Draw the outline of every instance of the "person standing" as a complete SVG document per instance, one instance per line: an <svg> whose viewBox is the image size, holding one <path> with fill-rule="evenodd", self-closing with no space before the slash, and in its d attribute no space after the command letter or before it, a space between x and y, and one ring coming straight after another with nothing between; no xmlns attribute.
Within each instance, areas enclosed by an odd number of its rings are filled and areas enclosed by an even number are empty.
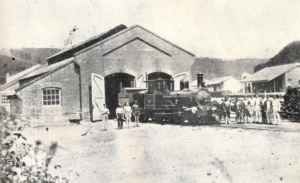
<svg viewBox="0 0 300 183"><path fill-rule="evenodd" d="M139 127L139 120L140 112L140 108L138 104L137 100L135 100L135 104L132 106L133 114L135 118L135 126L138 127Z"/></svg>
<svg viewBox="0 0 300 183"><path fill-rule="evenodd" d="M267 99L263 96L262 95L261 105L261 109L262 119L262 123L266 124L267 122L266 112L264 104Z"/></svg>
<svg viewBox="0 0 300 183"><path fill-rule="evenodd" d="M251 95L249 102L250 100L250 111L249 112L251 116L250 119L251 117L250 122L251 123L253 123L255 120L255 100Z"/></svg>
<svg viewBox="0 0 300 183"><path fill-rule="evenodd" d="M270 124L272 124L271 117L271 116L273 112L272 110L273 110L272 102L271 101L269 96L267 96L267 101L265 103L265 107L267 119L267 123Z"/></svg>
<svg viewBox="0 0 300 183"><path fill-rule="evenodd" d="M260 95L259 97L256 93L255 102L255 108L256 118L255 116L256 120L255 121L259 123L262 123L261 114L261 100Z"/></svg>
<svg viewBox="0 0 300 183"><path fill-rule="evenodd" d="M130 130L131 118L132 110L128 102L127 102L124 108L125 116L128 130L129 128Z"/></svg>
<svg viewBox="0 0 300 183"><path fill-rule="evenodd" d="M123 123L124 111L122 107L121 108L121 104L119 104L117 110L116 108L116 113L118 124L118 129L123 129Z"/></svg>
<svg viewBox="0 0 300 183"><path fill-rule="evenodd" d="M276 125L279 124L281 124L280 114L279 113L281 106L280 100L278 95L276 95L275 100L273 102L273 108L274 122Z"/></svg>
<svg viewBox="0 0 300 183"><path fill-rule="evenodd" d="M104 108L102 111L103 126L102 132L103 131L107 131L107 128L108 116L110 113L108 109L106 108L106 104L103 104L103 108Z"/></svg>
<svg viewBox="0 0 300 183"><path fill-rule="evenodd" d="M225 98L225 102L223 99L222 102L221 106L223 114L223 115L225 119L225 124L229 124L230 118L231 105L230 102L226 96Z"/></svg>

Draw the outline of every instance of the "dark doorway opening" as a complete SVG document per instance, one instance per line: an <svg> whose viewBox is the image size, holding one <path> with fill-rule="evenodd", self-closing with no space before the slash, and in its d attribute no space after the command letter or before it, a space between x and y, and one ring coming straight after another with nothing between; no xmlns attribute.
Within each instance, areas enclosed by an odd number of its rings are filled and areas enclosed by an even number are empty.
<svg viewBox="0 0 300 183"><path fill-rule="evenodd" d="M116 117L115 111L118 106L118 95L123 87L134 87L134 81L135 77L129 74L123 73L115 73L105 77L105 95L107 108L109 109L110 113L109 118L111 119Z"/></svg>
<svg viewBox="0 0 300 183"><path fill-rule="evenodd" d="M161 78L162 79L171 79L172 77L172 76L166 73L162 72L154 72L149 74L148 75L148 80L152 80Z"/></svg>

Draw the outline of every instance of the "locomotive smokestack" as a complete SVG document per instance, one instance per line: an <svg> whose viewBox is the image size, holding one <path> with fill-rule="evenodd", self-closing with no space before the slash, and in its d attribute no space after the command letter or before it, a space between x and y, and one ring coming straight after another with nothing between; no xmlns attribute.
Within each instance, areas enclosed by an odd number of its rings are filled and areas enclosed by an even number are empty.
<svg viewBox="0 0 300 183"><path fill-rule="evenodd" d="M197 85L198 89L200 87L202 87L203 79L203 74L197 74Z"/></svg>

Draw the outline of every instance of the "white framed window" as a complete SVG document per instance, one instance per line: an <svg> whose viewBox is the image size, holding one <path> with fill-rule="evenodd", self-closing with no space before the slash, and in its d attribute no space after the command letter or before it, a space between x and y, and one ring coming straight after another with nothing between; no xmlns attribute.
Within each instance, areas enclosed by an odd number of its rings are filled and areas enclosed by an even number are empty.
<svg viewBox="0 0 300 183"><path fill-rule="evenodd" d="M9 104L10 102L7 96L8 95L1 95L1 103L4 104Z"/></svg>
<svg viewBox="0 0 300 183"><path fill-rule="evenodd" d="M43 106L56 106L61 105L60 94L60 89L56 88L47 88L43 89Z"/></svg>

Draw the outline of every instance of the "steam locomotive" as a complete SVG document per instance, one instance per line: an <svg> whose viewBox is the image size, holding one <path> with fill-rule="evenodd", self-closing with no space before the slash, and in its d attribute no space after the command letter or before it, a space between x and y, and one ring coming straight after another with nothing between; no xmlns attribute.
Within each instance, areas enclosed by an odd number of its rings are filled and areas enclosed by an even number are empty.
<svg viewBox="0 0 300 183"><path fill-rule="evenodd" d="M187 78L182 79L180 82L180 91L174 91L174 79L158 79L145 81L148 86L148 91L137 92L132 94L132 102L137 100L141 108L141 113L140 120L145 122L149 121L153 121L163 123L186 124L194 125L203 124L214 124L219 122L215 116L214 111L216 110L216 106L211 106L211 96L209 91L205 87L203 81L203 74L197 74L197 78L198 88L191 90L189 88L189 82Z"/></svg>

